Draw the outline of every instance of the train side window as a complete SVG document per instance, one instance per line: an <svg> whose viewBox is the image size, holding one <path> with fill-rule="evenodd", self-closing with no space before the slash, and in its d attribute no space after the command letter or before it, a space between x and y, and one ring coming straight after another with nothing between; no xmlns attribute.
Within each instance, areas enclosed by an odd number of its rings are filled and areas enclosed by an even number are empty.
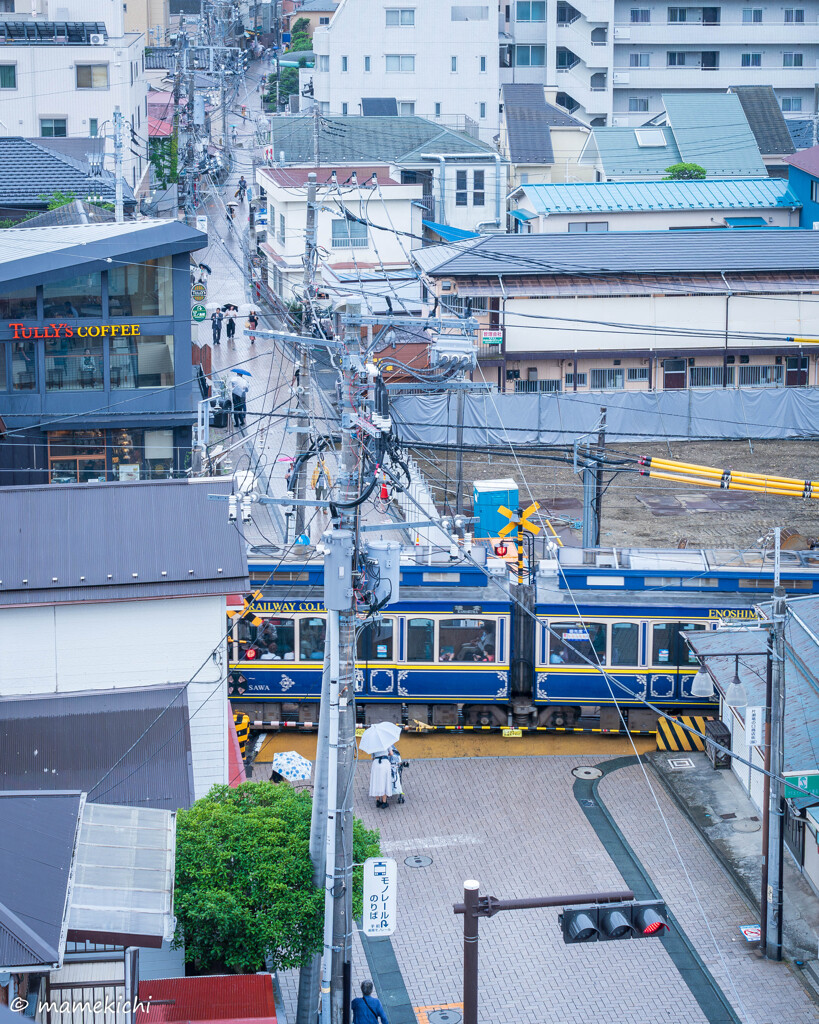
<svg viewBox="0 0 819 1024"><path fill-rule="evenodd" d="M299 641L300 661L324 661L325 630L325 619L317 617L303 617L299 623Z"/></svg>
<svg viewBox="0 0 819 1024"><path fill-rule="evenodd" d="M295 660L295 624L292 618L266 618L258 628L247 622L244 629L240 629L240 637L241 659L246 660L272 661L277 660Z"/></svg>
<svg viewBox="0 0 819 1024"><path fill-rule="evenodd" d="M489 619L469 618L441 619L439 625L439 662L453 661L458 662L488 662L496 660L496 621Z"/></svg>
<svg viewBox="0 0 819 1024"><path fill-rule="evenodd" d="M358 659L362 661L391 661L393 656L393 619L384 619L379 622L368 624L359 635L358 642Z"/></svg>
<svg viewBox="0 0 819 1024"><path fill-rule="evenodd" d="M698 664L698 658L689 647L684 638L678 634L679 657L678 662L680 666L690 666ZM703 623L686 623L679 626L681 632L689 632L702 631L707 629L707 624Z"/></svg>
<svg viewBox="0 0 819 1024"><path fill-rule="evenodd" d="M429 662L434 661L434 620L427 618L408 618L407 623L407 652L406 661L411 662Z"/></svg>
<svg viewBox="0 0 819 1024"><path fill-rule="evenodd" d="M668 667L676 664L675 639L679 624L675 623L654 623L652 629L652 654L651 665L656 666L663 666Z"/></svg>
<svg viewBox="0 0 819 1024"><path fill-rule="evenodd" d="M639 627L638 623L616 622L611 625L611 666L639 666Z"/></svg>
<svg viewBox="0 0 819 1024"><path fill-rule="evenodd" d="M553 632L550 639L550 664L588 665L606 664L606 623L552 623Z"/></svg>

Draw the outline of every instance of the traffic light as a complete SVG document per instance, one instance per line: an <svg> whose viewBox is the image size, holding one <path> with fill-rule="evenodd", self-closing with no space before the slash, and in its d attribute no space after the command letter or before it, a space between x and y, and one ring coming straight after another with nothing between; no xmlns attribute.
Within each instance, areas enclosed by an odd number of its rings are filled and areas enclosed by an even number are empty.
<svg viewBox="0 0 819 1024"><path fill-rule="evenodd" d="M659 900L650 900L603 904L594 904L565 909L559 917L565 944L658 936L662 936L668 929L666 904Z"/></svg>

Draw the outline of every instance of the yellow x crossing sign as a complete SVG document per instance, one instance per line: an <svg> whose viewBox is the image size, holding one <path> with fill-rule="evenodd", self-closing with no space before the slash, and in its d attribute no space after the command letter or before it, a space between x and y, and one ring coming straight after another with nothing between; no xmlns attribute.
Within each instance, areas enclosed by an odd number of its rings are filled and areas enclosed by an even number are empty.
<svg viewBox="0 0 819 1024"><path fill-rule="evenodd" d="M235 617L244 618L252 609L252 602L260 600L263 596L261 591L258 591L243 600L244 607L241 611L233 610L228 610L227 614L229 618ZM257 627L263 623L263 619L255 616L249 620L251 624Z"/></svg>
<svg viewBox="0 0 819 1024"><path fill-rule="evenodd" d="M519 527L535 535L539 533L541 528L529 522L528 518L540 508L539 503L535 502L522 512L519 517L516 513L504 506L499 507L497 511L511 521L501 529L497 535L503 538Z"/></svg>

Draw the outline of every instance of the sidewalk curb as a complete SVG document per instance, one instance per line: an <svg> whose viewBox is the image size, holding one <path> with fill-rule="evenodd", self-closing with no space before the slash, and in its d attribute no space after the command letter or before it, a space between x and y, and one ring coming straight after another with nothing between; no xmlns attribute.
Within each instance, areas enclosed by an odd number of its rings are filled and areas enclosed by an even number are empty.
<svg viewBox="0 0 819 1024"><path fill-rule="evenodd" d="M360 922L356 921L359 937L377 994L384 1005L390 1024L417 1024L417 1020L391 941L389 937L370 938L360 929ZM353 995L357 994L353 985Z"/></svg>

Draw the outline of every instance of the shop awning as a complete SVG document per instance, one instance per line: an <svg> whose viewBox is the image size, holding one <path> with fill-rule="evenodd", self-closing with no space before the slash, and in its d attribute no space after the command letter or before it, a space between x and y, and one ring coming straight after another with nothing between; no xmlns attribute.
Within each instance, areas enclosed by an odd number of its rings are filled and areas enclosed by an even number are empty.
<svg viewBox="0 0 819 1024"><path fill-rule="evenodd" d="M478 233L452 227L438 223L424 220L422 222L424 226L444 240L449 242L479 237Z"/></svg>
<svg viewBox="0 0 819 1024"><path fill-rule="evenodd" d="M764 218L758 217L726 217L725 222L727 226L735 228L753 228L768 227L768 223Z"/></svg>
<svg viewBox="0 0 819 1024"><path fill-rule="evenodd" d="M527 211L519 210L510 211L510 216L518 221L525 222L536 218L536 214Z"/></svg>

